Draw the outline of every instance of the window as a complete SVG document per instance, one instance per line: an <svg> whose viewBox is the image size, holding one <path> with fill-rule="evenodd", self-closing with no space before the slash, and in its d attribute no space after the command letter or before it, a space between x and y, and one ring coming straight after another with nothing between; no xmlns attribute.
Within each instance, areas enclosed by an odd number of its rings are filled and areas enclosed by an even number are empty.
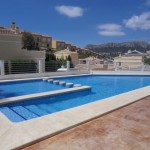
<svg viewBox="0 0 150 150"><path fill-rule="evenodd" d="M51 38L48 38L48 43L51 42Z"/></svg>
<svg viewBox="0 0 150 150"><path fill-rule="evenodd" d="M46 38L43 38L43 42L46 42Z"/></svg>
<svg viewBox="0 0 150 150"><path fill-rule="evenodd" d="M58 41L57 46L60 47L61 45L60 41L59 43Z"/></svg>
<svg viewBox="0 0 150 150"><path fill-rule="evenodd" d="M37 37L37 42L41 41L40 40L40 37Z"/></svg>

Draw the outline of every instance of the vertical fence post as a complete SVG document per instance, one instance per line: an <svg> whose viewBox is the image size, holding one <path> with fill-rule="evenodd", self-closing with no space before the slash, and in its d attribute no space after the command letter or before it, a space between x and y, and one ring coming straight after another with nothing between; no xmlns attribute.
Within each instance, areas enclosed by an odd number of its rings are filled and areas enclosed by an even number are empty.
<svg viewBox="0 0 150 150"><path fill-rule="evenodd" d="M8 64L9 75L10 73L11 75L11 61L9 59Z"/></svg>
<svg viewBox="0 0 150 150"><path fill-rule="evenodd" d="M88 73L90 73L90 60L88 60L87 63Z"/></svg>
<svg viewBox="0 0 150 150"><path fill-rule="evenodd" d="M119 70L118 69L118 63L116 61L115 66L115 71Z"/></svg>
<svg viewBox="0 0 150 150"><path fill-rule="evenodd" d="M141 69L141 70L143 73L145 66L143 62Z"/></svg>
<svg viewBox="0 0 150 150"><path fill-rule="evenodd" d="M70 71L70 61L67 61L67 72Z"/></svg>
<svg viewBox="0 0 150 150"><path fill-rule="evenodd" d="M41 73L45 72L45 61L41 59L41 60L38 61L38 67L39 73Z"/></svg>
<svg viewBox="0 0 150 150"><path fill-rule="evenodd" d="M4 60L0 60L0 71L1 75L5 75L4 62Z"/></svg>

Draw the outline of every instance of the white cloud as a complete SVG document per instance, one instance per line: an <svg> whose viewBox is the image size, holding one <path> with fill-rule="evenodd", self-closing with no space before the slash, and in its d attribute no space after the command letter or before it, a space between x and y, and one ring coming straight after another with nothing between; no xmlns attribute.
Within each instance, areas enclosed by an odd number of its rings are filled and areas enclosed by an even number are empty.
<svg viewBox="0 0 150 150"><path fill-rule="evenodd" d="M100 31L98 32L100 35L107 36L121 36L125 35L125 33L121 31Z"/></svg>
<svg viewBox="0 0 150 150"><path fill-rule="evenodd" d="M83 9L80 7L69 6L61 5L63 6L58 6L54 8L59 12L59 13L67 16L71 18L83 16L84 9Z"/></svg>
<svg viewBox="0 0 150 150"><path fill-rule="evenodd" d="M122 31L122 27L121 26L117 24L111 24L113 23L109 24L102 24L98 26L99 31L98 32L100 35L105 36L122 36L126 34Z"/></svg>
<svg viewBox="0 0 150 150"><path fill-rule="evenodd" d="M150 0L146 0L146 3L145 4L149 6L150 6Z"/></svg>
<svg viewBox="0 0 150 150"><path fill-rule="evenodd" d="M147 13L144 13L138 16L136 15L132 16L130 19L126 20L124 20L125 26L129 28L135 29L139 29L137 28L142 29L146 29L144 30L150 29L150 12L145 12Z"/></svg>

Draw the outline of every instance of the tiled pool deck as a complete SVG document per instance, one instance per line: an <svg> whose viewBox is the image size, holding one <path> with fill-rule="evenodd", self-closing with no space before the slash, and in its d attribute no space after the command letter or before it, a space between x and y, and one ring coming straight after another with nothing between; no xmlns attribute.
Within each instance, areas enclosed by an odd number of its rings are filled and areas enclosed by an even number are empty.
<svg viewBox="0 0 150 150"><path fill-rule="evenodd" d="M143 99L132 104L107 114L103 116L71 129L61 133L55 136L30 146L24 149L25 150L95 150L132 150L149 150L150 146L150 96L148 97Z"/></svg>

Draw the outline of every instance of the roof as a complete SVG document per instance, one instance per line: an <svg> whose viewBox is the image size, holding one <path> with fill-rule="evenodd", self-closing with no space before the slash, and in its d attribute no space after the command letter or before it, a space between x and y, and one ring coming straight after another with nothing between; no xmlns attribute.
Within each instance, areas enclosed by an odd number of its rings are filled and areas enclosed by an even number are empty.
<svg viewBox="0 0 150 150"><path fill-rule="evenodd" d="M147 54L150 54L150 51L146 51Z"/></svg>
<svg viewBox="0 0 150 150"><path fill-rule="evenodd" d="M91 61L97 60L101 60L103 59L99 59L95 57L86 57L88 58L80 59L81 60L93 60Z"/></svg>
<svg viewBox="0 0 150 150"><path fill-rule="evenodd" d="M68 43L65 42L60 40L53 39L53 41L58 42L60 42L68 44Z"/></svg>
<svg viewBox="0 0 150 150"><path fill-rule="evenodd" d="M70 53L68 54L74 53L78 53L76 52L70 51L67 49L63 50L61 50L54 53L57 54L67 54Z"/></svg>
<svg viewBox="0 0 150 150"><path fill-rule="evenodd" d="M44 37L50 37L52 36L44 35L40 34L31 32L32 35L36 35Z"/></svg>
<svg viewBox="0 0 150 150"><path fill-rule="evenodd" d="M127 55L133 55L134 54L143 55L143 53L136 50L131 51L133 50L128 50L128 52L124 54Z"/></svg>

